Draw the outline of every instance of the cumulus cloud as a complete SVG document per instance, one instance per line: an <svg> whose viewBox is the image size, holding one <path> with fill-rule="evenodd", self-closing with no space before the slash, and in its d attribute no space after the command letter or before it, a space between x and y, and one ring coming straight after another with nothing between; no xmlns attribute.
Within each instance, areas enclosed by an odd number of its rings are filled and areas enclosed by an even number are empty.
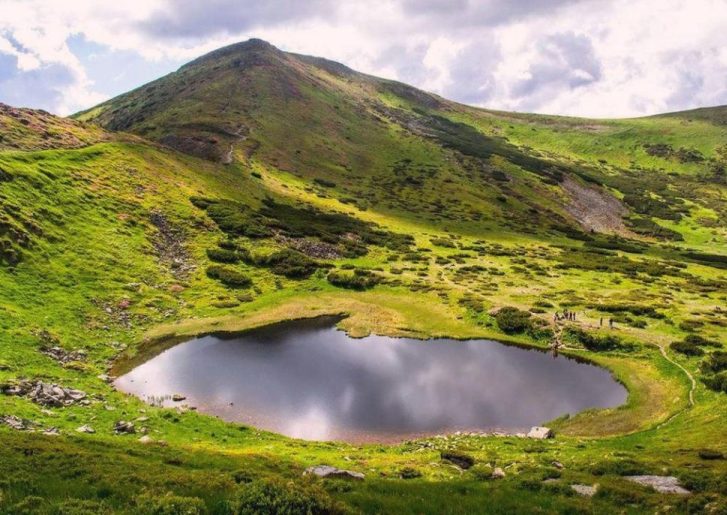
<svg viewBox="0 0 727 515"><path fill-rule="evenodd" d="M123 92L130 85L170 71L183 62L218 47L251 37L261 37L286 50L335 59L363 72L400 80L456 100L492 108L587 116L633 116L727 102L727 2L721 0L372 0L365 2L350 0L273 0L266 2L223 0L127 0L120 2L28 0L0 0L0 101L41 106L62 114L95 104L99 99ZM118 80L109 80L112 61L122 63Z"/></svg>

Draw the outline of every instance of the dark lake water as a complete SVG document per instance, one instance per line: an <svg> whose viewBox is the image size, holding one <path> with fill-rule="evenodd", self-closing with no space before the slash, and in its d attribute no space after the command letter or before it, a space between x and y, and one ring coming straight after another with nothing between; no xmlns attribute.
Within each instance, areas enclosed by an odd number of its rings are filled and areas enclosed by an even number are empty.
<svg viewBox="0 0 727 515"><path fill-rule="evenodd" d="M604 369L567 358L484 340L422 340L373 336L355 340L335 328L333 319L314 319L273 325L230 338L206 336L170 348L117 379L116 387L150 401L170 406L186 404L229 421L240 422L290 436L314 440L394 441L416 436L458 431L483 430L519 431L568 413L572 414L593 407L613 407L624 403L628 392ZM176 393L186 397L185 402L174 402L168 397Z"/></svg>

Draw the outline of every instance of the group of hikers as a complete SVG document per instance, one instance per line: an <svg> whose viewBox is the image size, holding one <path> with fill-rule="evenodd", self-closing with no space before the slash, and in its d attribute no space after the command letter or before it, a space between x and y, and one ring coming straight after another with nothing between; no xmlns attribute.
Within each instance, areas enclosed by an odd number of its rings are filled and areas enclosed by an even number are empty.
<svg viewBox="0 0 727 515"><path fill-rule="evenodd" d="M563 320L572 321L576 321L576 312L569 311L565 308L562 314L557 311L554 314L553 319L556 323ZM614 326L614 322L612 318L608 318L608 325L611 330ZM601 317L599 323L599 327L603 327L605 318Z"/></svg>
<svg viewBox="0 0 727 515"><path fill-rule="evenodd" d="M575 321L576 319L576 313L571 311L570 313L567 309L565 309L562 315L558 312L556 311L554 315L554 321L559 321L564 320Z"/></svg>

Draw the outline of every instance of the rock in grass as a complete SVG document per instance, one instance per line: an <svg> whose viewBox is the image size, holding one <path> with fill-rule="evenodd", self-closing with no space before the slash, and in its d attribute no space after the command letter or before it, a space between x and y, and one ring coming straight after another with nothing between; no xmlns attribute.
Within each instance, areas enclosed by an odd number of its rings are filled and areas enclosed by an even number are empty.
<svg viewBox="0 0 727 515"><path fill-rule="evenodd" d="M180 402L186 400L186 397L180 394L175 394L172 396L172 400L175 402Z"/></svg>
<svg viewBox="0 0 727 515"><path fill-rule="evenodd" d="M82 425L75 430L80 433L92 434L96 432L90 425Z"/></svg>
<svg viewBox="0 0 727 515"><path fill-rule="evenodd" d="M305 470L304 475L314 475L323 478L334 478L360 480L364 480L365 475L361 473L347 470L339 469L331 466L323 465L310 467Z"/></svg>
<svg viewBox="0 0 727 515"><path fill-rule="evenodd" d="M531 428L527 435L528 438L539 439L547 439L555 437L551 428L539 426L536 426Z"/></svg>
<svg viewBox="0 0 727 515"><path fill-rule="evenodd" d="M450 462L463 469L468 469L475 464L475 459L471 456L462 452L451 450L453 451L442 451L440 455L442 459Z"/></svg>
<svg viewBox="0 0 727 515"><path fill-rule="evenodd" d="M491 477L493 479L502 479L506 477L506 474L502 468L498 467L496 467L493 471Z"/></svg>
<svg viewBox="0 0 727 515"><path fill-rule="evenodd" d="M692 493L680 485L678 478L671 476L643 475L636 475L634 476L625 476L625 479L652 488L658 492L663 493L686 495Z"/></svg>
<svg viewBox="0 0 727 515"><path fill-rule="evenodd" d="M115 434L131 434L136 433L134 423L121 420L115 423L114 430Z"/></svg>
<svg viewBox="0 0 727 515"><path fill-rule="evenodd" d="M572 484L570 486L573 491L582 496L588 497L592 497L596 493L598 489L597 485Z"/></svg>
<svg viewBox="0 0 727 515"><path fill-rule="evenodd" d="M140 438L139 439L139 443L146 445L153 443L153 439L149 436L147 435L145 435Z"/></svg>

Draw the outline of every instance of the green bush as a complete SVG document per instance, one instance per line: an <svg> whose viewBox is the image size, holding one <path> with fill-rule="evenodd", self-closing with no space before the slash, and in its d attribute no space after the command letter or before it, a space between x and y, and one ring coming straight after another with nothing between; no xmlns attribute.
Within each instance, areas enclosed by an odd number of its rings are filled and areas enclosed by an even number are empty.
<svg viewBox="0 0 727 515"><path fill-rule="evenodd" d="M405 467L400 470L399 475L400 479L415 479L421 477L422 475L420 471L412 467Z"/></svg>
<svg viewBox="0 0 727 515"><path fill-rule="evenodd" d="M213 265L207 268L206 273L208 277L218 280L228 286L235 288L248 288L253 284L250 278L233 268L222 265Z"/></svg>
<svg viewBox="0 0 727 515"><path fill-rule="evenodd" d="M700 367L704 373L718 373L727 370L727 352L723 351L716 351L711 353L709 357L703 361Z"/></svg>
<svg viewBox="0 0 727 515"><path fill-rule="evenodd" d="M685 341L675 341L670 344L670 349L676 352L689 356L700 356L704 355L704 351L698 346L692 343Z"/></svg>
<svg viewBox="0 0 727 515"><path fill-rule="evenodd" d="M113 513L112 511L102 503L93 500L73 499L67 499L53 506L48 512L52 515L100 515Z"/></svg>
<svg viewBox="0 0 727 515"><path fill-rule="evenodd" d="M630 344L626 344L616 336L613 335L597 336L576 327L566 327L563 332L567 338L577 341L587 349L593 351L631 350L633 348Z"/></svg>
<svg viewBox="0 0 727 515"><path fill-rule="evenodd" d="M501 331L509 334L520 333L524 332L532 328L531 314L527 311L523 311L513 307L504 307L499 310L495 316L497 324Z"/></svg>
<svg viewBox="0 0 727 515"><path fill-rule="evenodd" d="M141 515L201 515L208 512L204 503L199 497L188 497L173 495L169 493L164 495L143 494L135 498L135 503L136 507L135 512Z"/></svg>
<svg viewBox="0 0 727 515"><path fill-rule="evenodd" d="M243 485L238 492L234 501L230 503L231 512L236 515L331 515L343 513L343 509L331 499L325 491L314 486L303 485L271 479L251 482Z"/></svg>
<svg viewBox="0 0 727 515"><path fill-rule="evenodd" d="M273 273L295 279L302 279L310 277L315 271L323 265L299 252L291 249L283 249L268 256L256 259L256 264L269 267Z"/></svg>
<svg viewBox="0 0 727 515"><path fill-rule="evenodd" d="M365 290L373 287L381 282L382 278L378 275L367 270L356 269L352 273L337 271L330 272L327 277L328 282L335 286L343 288L358 290Z"/></svg>
<svg viewBox="0 0 727 515"><path fill-rule="evenodd" d="M224 263L230 263L230 264L239 262L241 258L239 251L222 248L212 248L207 250L207 255L210 260L215 262Z"/></svg>
<svg viewBox="0 0 727 515"><path fill-rule="evenodd" d="M714 391L723 393L727 393L727 372L723 372L721 373L707 376L702 378L702 382L710 389Z"/></svg>

